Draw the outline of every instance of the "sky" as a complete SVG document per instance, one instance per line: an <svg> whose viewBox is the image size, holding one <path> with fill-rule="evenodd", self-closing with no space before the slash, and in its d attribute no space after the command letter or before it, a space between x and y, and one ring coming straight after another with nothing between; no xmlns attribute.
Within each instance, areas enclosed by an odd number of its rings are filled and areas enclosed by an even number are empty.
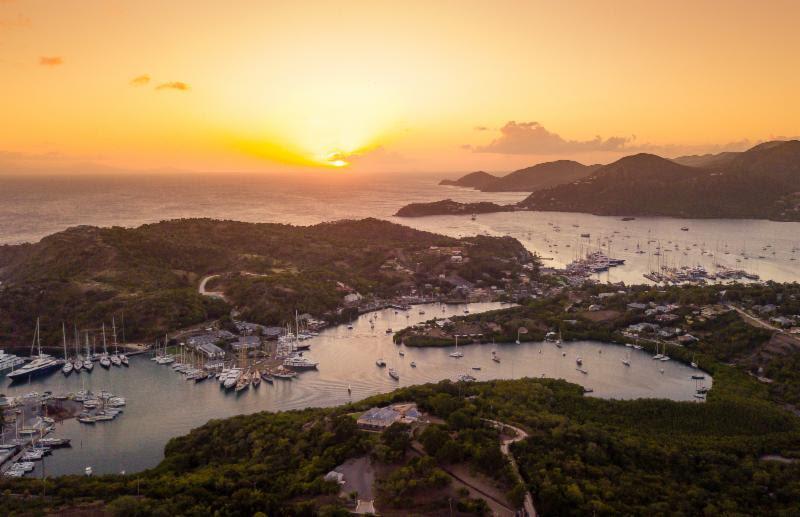
<svg viewBox="0 0 800 517"><path fill-rule="evenodd" d="M744 149L761 141L800 135L800 29L800 1L684 1L405 1L152 1L83 0L79 1L0 0L0 173L158 171L342 173L349 171L389 172L504 171L565 157L587 163L606 163L637 151L669 156Z"/></svg>

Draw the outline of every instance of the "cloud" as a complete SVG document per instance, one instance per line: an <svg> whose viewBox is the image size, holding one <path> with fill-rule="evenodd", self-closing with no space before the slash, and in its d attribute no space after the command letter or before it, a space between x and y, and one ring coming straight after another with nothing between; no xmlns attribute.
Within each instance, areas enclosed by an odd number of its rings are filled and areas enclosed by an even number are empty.
<svg viewBox="0 0 800 517"><path fill-rule="evenodd" d="M473 152L507 154L554 154L568 152L619 151L626 149L626 145L632 141L634 137L617 137L603 138L598 136L590 140L568 140L555 133L549 131L537 122L521 122L509 121L500 130L500 136L487 145L472 147Z"/></svg>
<svg viewBox="0 0 800 517"><path fill-rule="evenodd" d="M488 127L484 126L475 126L474 129L476 131L488 131L489 129Z"/></svg>
<svg viewBox="0 0 800 517"><path fill-rule="evenodd" d="M59 66L63 64L63 58L59 56L43 56L39 58L39 64L43 66L48 66L52 67L55 66Z"/></svg>
<svg viewBox="0 0 800 517"><path fill-rule="evenodd" d="M177 81L172 82L168 82L159 84L155 89L160 90L171 89L181 91L189 91L190 89L189 85L183 82Z"/></svg>
<svg viewBox="0 0 800 517"><path fill-rule="evenodd" d="M130 85L135 86L142 86L147 85L150 81L151 79L149 75L145 74L133 78L130 82Z"/></svg>
<svg viewBox="0 0 800 517"><path fill-rule="evenodd" d="M491 153L513 155L545 155L572 154L584 152L639 153L651 153L669 157L697 154L716 153L731 151L743 151L766 141L792 139L782 136L772 136L767 139L742 139L726 143L688 144L677 143L665 144L638 142L635 135L628 137L617 136L605 138L599 136L589 140L568 140L558 134L549 131L537 122L518 122L510 121L501 128L499 136L486 145L462 145L461 148L477 153Z"/></svg>

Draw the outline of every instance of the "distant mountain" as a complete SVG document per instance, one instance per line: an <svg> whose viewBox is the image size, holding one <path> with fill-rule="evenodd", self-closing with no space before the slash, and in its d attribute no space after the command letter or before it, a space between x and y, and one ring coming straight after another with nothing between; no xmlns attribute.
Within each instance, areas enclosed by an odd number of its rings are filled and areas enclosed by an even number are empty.
<svg viewBox="0 0 800 517"><path fill-rule="evenodd" d="M455 180L442 180L439 185L447 185L472 188L486 192L532 192L544 188L548 188L560 184L572 182L588 176L601 166L599 165L586 165L569 160L550 161L514 171L502 177L498 177L482 171L472 173Z"/></svg>
<svg viewBox="0 0 800 517"><path fill-rule="evenodd" d="M586 165L570 160L560 160L539 164L515 171L505 176L499 178L480 189L489 192L532 192L537 190L575 181L587 177L601 166L599 165Z"/></svg>
<svg viewBox="0 0 800 517"><path fill-rule="evenodd" d="M483 187L497 180L498 177L483 171L478 171L466 175L456 180L450 180L446 179L441 181L440 185L464 187L467 188L473 188L481 191Z"/></svg>
<svg viewBox="0 0 800 517"><path fill-rule="evenodd" d="M740 154L743 154L740 152L722 152L715 154L692 155L673 158L672 161L687 166L704 168L715 167L727 164Z"/></svg>
<svg viewBox="0 0 800 517"><path fill-rule="evenodd" d="M425 203L412 203L401 208L395 215L399 217L419 217L437 215L458 215L513 211L515 208L511 205L499 205L495 203L488 202L462 203L448 199L440 201Z"/></svg>
<svg viewBox="0 0 800 517"><path fill-rule="evenodd" d="M519 204L521 208L536 210L587 212L602 215L624 215L725 218L761 218L800 221L800 140L763 143L745 152L710 161L717 164L709 167L688 166L650 154L640 154L626 157L598 169L587 178L533 193Z"/></svg>

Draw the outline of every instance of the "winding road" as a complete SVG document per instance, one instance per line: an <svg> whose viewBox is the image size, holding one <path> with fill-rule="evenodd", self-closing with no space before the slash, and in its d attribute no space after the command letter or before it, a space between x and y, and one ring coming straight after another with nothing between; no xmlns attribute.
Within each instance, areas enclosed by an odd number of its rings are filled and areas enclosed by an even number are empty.
<svg viewBox="0 0 800 517"><path fill-rule="evenodd" d="M513 430L516 434L515 436L504 440L501 444L501 451L509 460L519 480L524 484L524 480L522 477L515 459L510 451L510 445L514 443L528 438L528 433L521 428L505 423L493 420L485 420L501 431L506 428ZM530 491L526 490L524 500L524 510L527 516L532 517L536 517L537 515L533 502L533 499Z"/></svg>
<svg viewBox="0 0 800 517"><path fill-rule="evenodd" d="M202 278L199 284L198 288L198 292L200 295L212 297L228 301L223 292L211 291L207 291L206 288L207 282L221 275L218 274L214 274L212 275L208 275Z"/></svg>

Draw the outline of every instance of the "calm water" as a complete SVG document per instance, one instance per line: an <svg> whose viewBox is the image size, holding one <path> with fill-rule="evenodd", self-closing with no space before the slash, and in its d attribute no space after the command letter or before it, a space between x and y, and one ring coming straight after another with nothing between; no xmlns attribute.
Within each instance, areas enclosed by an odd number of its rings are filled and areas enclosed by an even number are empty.
<svg viewBox="0 0 800 517"><path fill-rule="evenodd" d="M615 217L601 217L584 214L525 212L480 215L475 222L468 217L447 216L404 219L391 217L403 204L451 198L460 201L492 201L505 204L523 200L525 193L483 193L473 190L438 185L439 175L370 176L343 174L287 177L219 174L183 176L140 176L56 178L0 178L0 243L28 242L78 224L134 226L178 217L211 217L256 222L278 222L304 225L345 218L379 217L422 229L455 236L481 234L514 236L530 249L551 260L545 263L561 267L580 253L601 248L612 256L626 259L627 263L597 277L603 281L647 282L641 275L660 266L702 265L712 272L718 263L755 273L766 279L791 282L800 279L800 223L784 223L756 220L686 220L666 218L640 218L626 223ZM655 256L656 247L661 246L661 256ZM636 254L637 245L646 253Z"/></svg>
<svg viewBox="0 0 800 517"><path fill-rule="evenodd" d="M265 384L238 394L223 391L215 380L194 384L165 366L159 366L145 357L131 357L131 368L104 370L97 366L91 374L74 374L66 378L59 372L25 385L8 386L4 378L2 390L9 395L18 396L32 391L75 392L82 388L95 390L106 389L128 399L124 414L114 421L88 426L71 419L58 424L54 436L71 437L73 448L55 451L45 462L48 475L82 473L85 466L92 466L96 473L132 472L155 466L163 457L163 448L170 438L184 434L212 419L253 412L332 406L390 391L396 387L435 381L470 373L480 380L544 376L564 379L592 388L595 396L621 399L646 397L692 400L696 384L688 377L697 371L674 361L653 361L648 353L619 346L590 342L565 343L561 350L550 343L479 345L460 347L465 357L458 359L448 357L453 348L417 349L395 345L385 328L397 329L434 317L461 315L465 306L425 305L397 315L393 310L378 311L374 330L369 326L368 315L362 315L351 330L341 326L328 329L312 340L309 355L320 362L319 370L301 373L298 379ZM399 383L389 378L386 369L374 365L379 356L398 369L401 377ZM500 308L499 303L469 304L472 313ZM576 370L575 357L583 357L587 376ZM631 353L632 367L625 367L621 362L627 352ZM490 361L493 348L501 358L501 364ZM416 369L409 366L411 361L416 361ZM347 393L348 385L352 387L352 396ZM703 382L711 386L710 377Z"/></svg>

